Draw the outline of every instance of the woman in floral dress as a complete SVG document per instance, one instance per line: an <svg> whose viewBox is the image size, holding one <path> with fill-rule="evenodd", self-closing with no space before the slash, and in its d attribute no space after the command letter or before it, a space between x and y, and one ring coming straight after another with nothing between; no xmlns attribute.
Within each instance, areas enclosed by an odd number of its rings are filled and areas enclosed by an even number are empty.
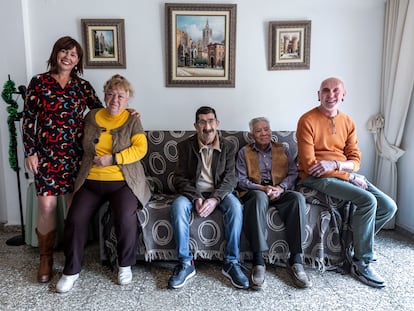
<svg viewBox="0 0 414 311"><path fill-rule="evenodd" d="M102 107L101 103L89 82L79 77L83 72L83 51L79 43L71 37L66 36L57 40L53 47L48 63L48 72L39 74L32 78L28 87L23 114L23 140L27 169L34 174L38 203L38 216L36 232L39 241L40 263L37 277L39 282L47 282L51 279L53 270L53 249L55 241L56 227L56 215L57 197L65 194L69 206L76 176L79 169L82 152L81 140L83 131L83 118L86 111L90 109Z"/></svg>

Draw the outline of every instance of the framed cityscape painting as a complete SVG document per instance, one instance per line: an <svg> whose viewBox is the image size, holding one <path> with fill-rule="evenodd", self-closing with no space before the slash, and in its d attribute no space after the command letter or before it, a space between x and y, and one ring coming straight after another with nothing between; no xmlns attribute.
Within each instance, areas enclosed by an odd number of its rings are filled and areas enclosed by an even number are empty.
<svg viewBox="0 0 414 311"><path fill-rule="evenodd" d="M236 4L201 4L165 3L165 23L166 33L165 37L166 55L166 87L235 87L235 57L236 35Z"/></svg>

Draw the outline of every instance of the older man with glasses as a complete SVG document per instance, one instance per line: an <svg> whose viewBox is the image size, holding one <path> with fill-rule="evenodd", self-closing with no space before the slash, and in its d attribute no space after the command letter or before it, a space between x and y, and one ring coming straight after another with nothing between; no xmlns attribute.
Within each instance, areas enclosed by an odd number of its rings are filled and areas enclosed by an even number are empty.
<svg viewBox="0 0 414 311"><path fill-rule="evenodd" d="M234 287L244 289L249 288L249 281L242 271L239 262L239 246L243 220L243 212L241 203L236 196L232 193L237 183L235 172L235 157L236 151L234 145L223 137L219 137L217 130L220 122L216 119L216 113L213 108L204 106L197 110L194 126L197 134L178 144L178 160L173 180L174 187L180 195L172 204L171 217L177 249L177 255L179 263L175 268L173 274L169 280L168 286L175 289L183 287L187 280L196 275L193 257L189 245L189 227L190 217L193 210L201 217L207 217L218 207L223 214L224 220L226 246L224 250L225 262L221 272L229 279Z"/></svg>

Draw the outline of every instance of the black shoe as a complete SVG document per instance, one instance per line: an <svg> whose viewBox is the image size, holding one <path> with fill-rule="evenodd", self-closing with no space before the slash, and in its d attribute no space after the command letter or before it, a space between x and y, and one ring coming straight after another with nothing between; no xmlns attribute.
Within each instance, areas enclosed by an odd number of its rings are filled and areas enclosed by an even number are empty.
<svg viewBox="0 0 414 311"><path fill-rule="evenodd" d="M171 288L176 289L180 288L184 286L187 280L194 276L196 274L195 267L193 262L191 262L191 265L182 264L182 263L178 264L174 269L173 275L170 278L168 282L168 287Z"/></svg>
<svg viewBox="0 0 414 311"><path fill-rule="evenodd" d="M248 279L241 270L241 266L237 263L225 263L222 268L222 273L228 278L229 278L233 286L240 289L248 289L249 287L249 281Z"/></svg>

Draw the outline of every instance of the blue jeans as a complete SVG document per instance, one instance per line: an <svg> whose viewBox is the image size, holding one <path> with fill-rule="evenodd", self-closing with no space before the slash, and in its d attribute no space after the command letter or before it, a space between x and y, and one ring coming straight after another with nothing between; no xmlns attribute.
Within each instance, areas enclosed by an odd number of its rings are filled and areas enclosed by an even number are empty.
<svg viewBox="0 0 414 311"><path fill-rule="evenodd" d="M224 255L227 262L237 263L239 259L239 246L243 220L243 211L242 206L237 197L232 194L229 194L221 201L218 207L224 215L224 233L226 241L226 246L224 251ZM179 262L187 264L194 258L189 248L190 231L189 228L190 215L194 208L194 203L184 196L179 196L173 201L171 209L171 220L174 232L174 236L177 247L177 255Z"/></svg>
<svg viewBox="0 0 414 311"><path fill-rule="evenodd" d="M397 209L396 202L377 188L367 180L368 188L364 190L346 181L335 178L316 178L311 176L302 181L301 184L319 191L335 198L341 199L345 201L350 201L357 207L351 219L351 229L353 233L354 256L358 259L373 260L373 252L374 236L394 215Z"/></svg>

